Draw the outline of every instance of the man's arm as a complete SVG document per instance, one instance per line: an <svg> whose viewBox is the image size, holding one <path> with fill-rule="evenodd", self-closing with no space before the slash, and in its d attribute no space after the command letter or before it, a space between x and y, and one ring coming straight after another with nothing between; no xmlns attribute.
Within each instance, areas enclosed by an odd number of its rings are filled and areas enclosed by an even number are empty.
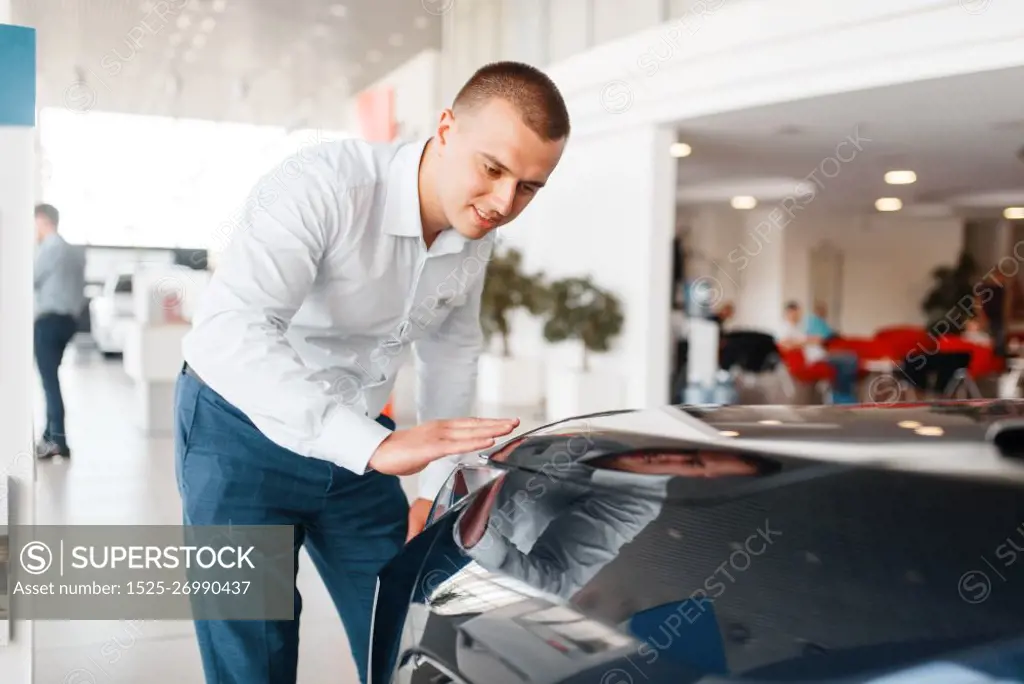
<svg viewBox="0 0 1024 684"><path fill-rule="evenodd" d="M485 270L466 293L466 302L453 310L432 335L414 344L417 373L417 413L419 422L470 415L474 406L479 357L485 344L480 319L480 310ZM418 498L432 501L458 462L458 456L435 461L425 468L420 475Z"/></svg>
<svg viewBox="0 0 1024 684"><path fill-rule="evenodd" d="M329 175L328 167L318 159L308 161L300 177L280 180L264 177L250 195L242 219L232 226L231 243L206 290L196 313L196 326L184 344L184 357L200 376L242 412L272 441L300 454L325 459L357 473L364 472L371 454L389 433L352 404L350 387L332 387L307 367L285 337L285 331L311 289L322 257L351 220L353 201L351 191L341 188Z"/></svg>
<svg viewBox="0 0 1024 684"><path fill-rule="evenodd" d="M45 244L40 246L35 257L34 264L34 290L39 290L45 282L54 272L57 265L57 254L52 244Z"/></svg>

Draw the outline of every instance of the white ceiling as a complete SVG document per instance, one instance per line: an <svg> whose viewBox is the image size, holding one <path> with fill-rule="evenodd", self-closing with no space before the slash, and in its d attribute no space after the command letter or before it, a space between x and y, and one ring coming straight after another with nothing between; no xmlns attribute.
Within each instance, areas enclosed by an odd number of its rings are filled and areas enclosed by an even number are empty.
<svg viewBox="0 0 1024 684"><path fill-rule="evenodd" d="M960 215L988 215L1008 205L1024 205L1024 67L824 97L723 114L679 122L679 139L691 145L693 154L678 161L681 204L726 203L734 195L754 195L763 201L778 200L794 193L794 184L807 178L826 158L835 156L838 143L860 130L862 152L847 144L838 151L847 163L828 162L816 175L822 184L814 203L823 207L873 211L875 199L888 195L902 198L905 212L940 213L946 208ZM888 186L882 178L886 170L909 169L917 172L917 183L903 186Z"/></svg>
<svg viewBox="0 0 1024 684"><path fill-rule="evenodd" d="M77 110L91 109L288 125L343 125L348 97L424 49L440 47L442 11L451 5L433 0L128 0L13 0L13 22L37 28L40 106L64 106Z"/></svg>

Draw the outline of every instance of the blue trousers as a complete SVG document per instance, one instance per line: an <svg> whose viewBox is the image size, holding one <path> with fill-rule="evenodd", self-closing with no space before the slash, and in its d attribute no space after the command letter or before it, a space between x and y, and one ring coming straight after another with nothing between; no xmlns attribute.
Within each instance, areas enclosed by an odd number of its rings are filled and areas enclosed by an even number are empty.
<svg viewBox="0 0 1024 684"><path fill-rule="evenodd" d="M305 457L276 445L264 436L246 416L209 387L184 372L178 378L175 393L176 428L175 433L176 477L183 505L184 525L292 525L295 531L295 566L298 573L299 551L303 544L324 582L345 629L360 677L364 683L370 644L371 614L379 570L404 547L408 516L408 500L397 477L371 472L360 476L324 460ZM195 621L195 627L207 684L293 684L296 680L302 599L296 588L294 621ZM383 416L379 422L393 428Z"/></svg>
<svg viewBox="0 0 1024 684"><path fill-rule="evenodd" d="M68 447L65 428L65 409L59 379L59 369L66 349L77 329L77 322L71 315L45 314L34 320L34 353L44 392L46 407L46 423L41 439L52 443L63 449Z"/></svg>
<svg viewBox="0 0 1024 684"><path fill-rule="evenodd" d="M828 361L836 370L836 377L833 388L833 402L837 404L853 404L858 402L856 391L857 374L859 367L858 357L854 354L837 353L829 356Z"/></svg>

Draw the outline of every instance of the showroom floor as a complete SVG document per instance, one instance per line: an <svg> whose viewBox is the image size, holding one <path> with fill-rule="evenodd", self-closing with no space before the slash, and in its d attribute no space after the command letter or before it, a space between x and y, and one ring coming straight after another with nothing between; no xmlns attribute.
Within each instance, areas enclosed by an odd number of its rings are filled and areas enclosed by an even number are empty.
<svg viewBox="0 0 1024 684"><path fill-rule="evenodd" d="M90 350L69 349L61 373L73 459L40 464L37 470L37 524L179 524L180 504L175 484L172 441L168 438L146 438L131 421L134 404L133 386L117 361L104 360ZM145 680L160 684L187 684L203 682L199 657L190 622L72 622L35 622L35 683L40 684L134 684ZM325 589L305 553L300 559L299 585L304 605L301 624L299 682L303 684L344 684L358 682L342 628ZM43 414L41 389L36 390L37 417Z"/></svg>

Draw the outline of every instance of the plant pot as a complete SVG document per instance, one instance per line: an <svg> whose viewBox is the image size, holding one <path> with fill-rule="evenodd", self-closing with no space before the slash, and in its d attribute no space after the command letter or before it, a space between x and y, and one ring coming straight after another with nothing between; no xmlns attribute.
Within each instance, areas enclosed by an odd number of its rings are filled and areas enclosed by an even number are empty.
<svg viewBox="0 0 1024 684"><path fill-rule="evenodd" d="M539 360L527 358L504 357L487 353L480 356L478 368L477 397L478 403L485 406L520 407L538 407L543 399L543 382L542 367Z"/></svg>
<svg viewBox="0 0 1024 684"><path fill-rule="evenodd" d="M580 415L618 409L624 407L624 392L619 378L606 372L589 371L585 372L577 369L553 369L546 376L546 417L548 421L555 421Z"/></svg>

